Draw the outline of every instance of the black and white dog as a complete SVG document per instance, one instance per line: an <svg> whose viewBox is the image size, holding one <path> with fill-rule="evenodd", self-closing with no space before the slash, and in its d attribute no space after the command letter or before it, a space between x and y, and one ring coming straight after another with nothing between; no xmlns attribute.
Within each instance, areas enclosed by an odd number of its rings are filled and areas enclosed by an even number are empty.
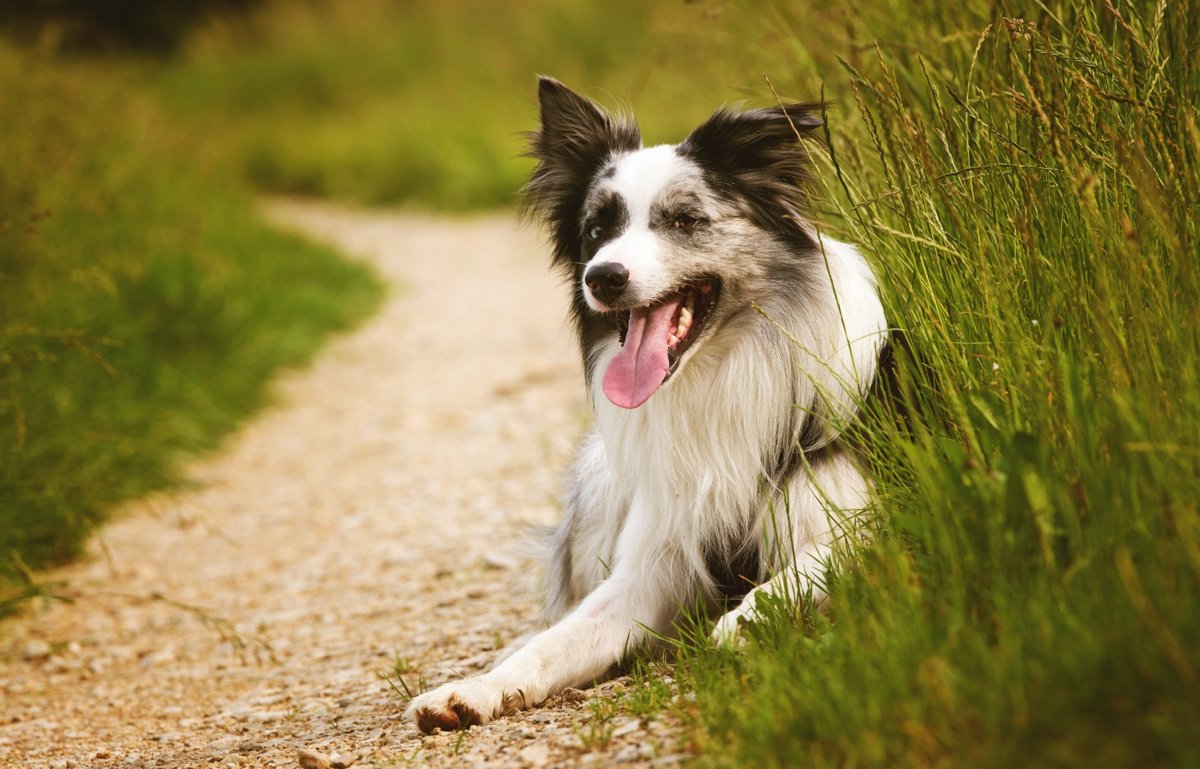
<svg viewBox="0 0 1200 769"><path fill-rule="evenodd" d="M552 536L545 629L526 640L484 675L443 685L414 699L406 713L423 730L464 728L543 701L555 692L600 678L633 649L672 631L683 610L702 605L723 609L730 596L742 601L718 619L713 634L718 644L736 641L740 622L755 619L757 594L799 590L822 597L820 580L839 526L868 503L868 481L838 437L859 411L887 339L887 325L871 269L853 246L823 237L804 216L807 155L799 139L822 124L812 104L740 111L719 110L680 144L643 148L637 125L616 118L551 78L539 83L541 129L531 137L537 165L526 187L530 206L551 228L555 265L571 279L572 305L596 422L572 465L564 521Z"/></svg>

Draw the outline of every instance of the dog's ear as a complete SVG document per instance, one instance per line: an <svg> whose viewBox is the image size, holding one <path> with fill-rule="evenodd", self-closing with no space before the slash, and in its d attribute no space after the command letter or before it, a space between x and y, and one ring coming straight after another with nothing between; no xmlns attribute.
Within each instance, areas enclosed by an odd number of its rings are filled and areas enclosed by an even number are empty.
<svg viewBox="0 0 1200 769"><path fill-rule="evenodd" d="M824 106L818 103L804 103L746 111L718 110L680 145L680 154L692 159L707 172L708 179L721 193L748 201L751 215L763 215L773 225L767 229L777 229L782 221L801 220L804 201L804 186L808 178L808 154L801 141L824 124L819 115Z"/></svg>
<svg viewBox="0 0 1200 769"><path fill-rule="evenodd" d="M822 126L823 122L817 113L823 108L821 104L792 104L779 107L743 111L719 110L693 132L681 145L681 152L696 159L704 168L733 175L742 174L771 174L782 180L802 182L805 174L806 155L799 143L808 133Z"/></svg>
<svg viewBox="0 0 1200 769"><path fill-rule="evenodd" d="M530 145L528 155L538 162L524 189L527 211L544 217L551 225L555 235L556 259L570 260L575 257L559 252L578 244L579 217L588 185L612 153L638 150L641 145L640 130L634 122L616 119L590 100L574 92L555 79L543 76L538 79L541 129L529 135Z"/></svg>
<svg viewBox="0 0 1200 769"><path fill-rule="evenodd" d="M639 149L641 141L640 133L636 124L616 120L595 103L571 90L553 78L541 76L538 83L541 118L541 130L532 137L531 154L542 163L561 163L584 167L597 167L612 151L629 151Z"/></svg>

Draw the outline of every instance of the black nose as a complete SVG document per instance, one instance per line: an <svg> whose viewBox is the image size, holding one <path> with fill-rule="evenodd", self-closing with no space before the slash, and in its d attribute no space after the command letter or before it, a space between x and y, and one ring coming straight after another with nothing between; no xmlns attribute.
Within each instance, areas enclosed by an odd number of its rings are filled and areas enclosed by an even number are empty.
<svg viewBox="0 0 1200 769"><path fill-rule="evenodd" d="M623 264L615 262L609 262L596 265L588 269L585 275L585 283L595 298L607 304L611 304L622 294L629 281L629 272Z"/></svg>

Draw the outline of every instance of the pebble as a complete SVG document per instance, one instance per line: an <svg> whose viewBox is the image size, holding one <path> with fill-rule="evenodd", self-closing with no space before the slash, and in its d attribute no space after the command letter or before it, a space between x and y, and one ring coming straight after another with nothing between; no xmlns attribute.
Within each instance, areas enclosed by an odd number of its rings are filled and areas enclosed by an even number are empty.
<svg viewBox="0 0 1200 769"><path fill-rule="evenodd" d="M518 756L524 761L533 766L538 767L543 766L549 763L551 754L550 747L544 743L537 743L523 748L518 752Z"/></svg>
<svg viewBox="0 0 1200 769"><path fill-rule="evenodd" d="M639 731L641 728L641 723L636 719L631 719L630 721L621 725L616 727L611 734L611 738L618 738Z"/></svg>
<svg viewBox="0 0 1200 769"><path fill-rule="evenodd" d="M38 639L28 641L23 650L23 658L27 661L39 661L44 660L50 657L52 653L51 645L44 640Z"/></svg>
<svg viewBox="0 0 1200 769"><path fill-rule="evenodd" d="M498 553L492 553L490 552L484 555L483 559L485 567L495 570L506 571L514 569L519 565L518 561L512 557Z"/></svg>
<svg viewBox="0 0 1200 769"><path fill-rule="evenodd" d="M347 769L357 763L358 757L330 756L311 749L299 749L297 757L299 765L303 769Z"/></svg>

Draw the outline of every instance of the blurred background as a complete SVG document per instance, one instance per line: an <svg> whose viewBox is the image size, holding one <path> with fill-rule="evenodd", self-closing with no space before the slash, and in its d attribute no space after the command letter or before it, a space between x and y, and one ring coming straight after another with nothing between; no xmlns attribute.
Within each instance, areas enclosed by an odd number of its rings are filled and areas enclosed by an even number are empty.
<svg viewBox="0 0 1200 769"><path fill-rule="evenodd" d="M1200 11L1191 0L727 1L406 0L33 0L0 3L0 611L45 590L34 570L67 559L116 502L177 481L180 460L212 446L262 404L271 373L309 359L324 337L370 316L383 290L369 270L266 225L257 204L264 196L291 195L456 213L515 207L527 171L522 132L535 128L534 74L550 74L611 108L636 111L648 143L678 140L721 103L830 99L822 147L813 147L815 218L836 236L859 243L878 271L890 318L922 355L899 360L910 419L874 423L862 434L878 481L878 537L833 582L834 616L782 609L754 642L766 652L735 657L694 650L673 675L701 696L672 707L711 766L789 766L801 754L817 766L1180 766L1200 764L1200 678L1193 650L1200 648L1200 77Z"/></svg>
<svg viewBox="0 0 1200 769"><path fill-rule="evenodd" d="M661 140L691 128L718 103L771 97L760 76L768 71L792 86L787 47L779 43L788 29L780 9L692 1L584 3L543 0L431 2L284 0L194 0L176 3L43 0L25 4L7 4L0 21L34 67L44 67L51 59L90 60L98 80L123 74L125 92L138 91L177 126L207 166L238 177L263 192L330 196L372 204L414 203L453 211L510 205L527 167L520 133L534 126L533 74L551 74L613 106L646 109L647 131ZM804 85L819 86L819 77L809 72Z"/></svg>

